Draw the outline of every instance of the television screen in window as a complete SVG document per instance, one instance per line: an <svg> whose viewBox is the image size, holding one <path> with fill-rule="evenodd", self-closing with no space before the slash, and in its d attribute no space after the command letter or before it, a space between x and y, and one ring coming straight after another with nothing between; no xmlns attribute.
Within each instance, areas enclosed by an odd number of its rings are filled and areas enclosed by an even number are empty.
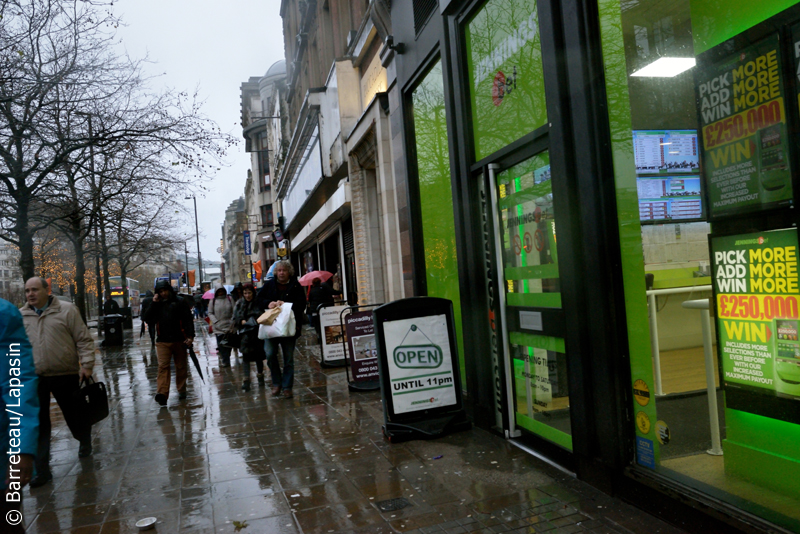
<svg viewBox="0 0 800 534"><path fill-rule="evenodd" d="M640 221L644 223L686 222L704 220L703 206L700 176L662 176L637 176L637 186L639 203Z"/></svg>
<svg viewBox="0 0 800 534"><path fill-rule="evenodd" d="M664 174L687 173L700 173L698 142L696 130L633 130L633 142L636 174Z"/></svg>

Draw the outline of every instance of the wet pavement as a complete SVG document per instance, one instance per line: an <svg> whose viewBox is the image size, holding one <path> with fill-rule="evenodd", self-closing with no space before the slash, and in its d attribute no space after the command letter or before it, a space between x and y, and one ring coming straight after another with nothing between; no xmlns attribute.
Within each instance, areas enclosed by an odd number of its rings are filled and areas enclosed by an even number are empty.
<svg viewBox="0 0 800 534"><path fill-rule="evenodd" d="M147 336L138 340L139 321L132 332L127 330L124 348L100 348L96 373L108 388L111 415L93 428L93 455L80 460L77 456L78 442L71 437L54 400L51 405L53 422L52 459L53 482L25 492L24 511L29 533L136 533L135 522L146 517L157 517L156 529L147 532L276 534L289 533L535 533L623 533L636 532L677 534L682 532L563 473L486 431L475 429L436 440L390 444L381 436L382 410L379 392L355 393L348 390L344 368L322 369L313 333L302 336L295 357L296 378L293 399L272 398L268 386L259 386L254 377L251 391L241 391L242 361L234 357L232 369L219 368L214 337L198 333L195 344L206 383L191 367L187 400L179 400L173 386L166 409L153 402L157 364ZM394 511L389 509L402 498L408 506Z"/></svg>

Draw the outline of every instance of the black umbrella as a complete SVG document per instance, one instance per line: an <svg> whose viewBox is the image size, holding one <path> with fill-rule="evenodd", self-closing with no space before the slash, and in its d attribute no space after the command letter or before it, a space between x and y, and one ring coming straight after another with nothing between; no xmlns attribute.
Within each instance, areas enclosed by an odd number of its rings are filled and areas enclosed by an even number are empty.
<svg viewBox="0 0 800 534"><path fill-rule="evenodd" d="M194 348L190 345L186 348L188 348L188 353L192 360L197 371L201 379L204 383L204 380L200 365L196 354L193 349Z"/></svg>

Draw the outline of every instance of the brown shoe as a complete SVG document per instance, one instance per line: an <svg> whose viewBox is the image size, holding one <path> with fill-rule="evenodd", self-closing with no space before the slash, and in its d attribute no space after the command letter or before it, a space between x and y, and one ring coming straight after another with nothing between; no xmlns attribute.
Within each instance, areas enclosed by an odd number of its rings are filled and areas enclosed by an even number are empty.
<svg viewBox="0 0 800 534"><path fill-rule="evenodd" d="M287 390L283 390L282 394L283 398L290 399L293 397L293 394L291 389L285 389Z"/></svg>
<svg viewBox="0 0 800 534"><path fill-rule="evenodd" d="M276 397L280 395L281 391L281 386L274 386L271 388L271 392L272 396Z"/></svg>

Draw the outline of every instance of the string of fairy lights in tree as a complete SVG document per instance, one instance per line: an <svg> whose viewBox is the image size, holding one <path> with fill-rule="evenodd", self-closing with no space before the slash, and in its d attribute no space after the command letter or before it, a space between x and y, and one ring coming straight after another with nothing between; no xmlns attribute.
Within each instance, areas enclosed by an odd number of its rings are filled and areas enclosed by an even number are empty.
<svg viewBox="0 0 800 534"><path fill-rule="evenodd" d="M76 270L74 251L69 242L56 236L50 236L37 239L34 245L34 258L37 274L45 278L50 278L53 285L65 289L75 282ZM87 295L97 295L97 283L96 274L93 269L87 268L84 277L84 281ZM111 262L109 266L109 276L120 276L120 269L118 264ZM90 265L91 256L87 254L87 266Z"/></svg>

